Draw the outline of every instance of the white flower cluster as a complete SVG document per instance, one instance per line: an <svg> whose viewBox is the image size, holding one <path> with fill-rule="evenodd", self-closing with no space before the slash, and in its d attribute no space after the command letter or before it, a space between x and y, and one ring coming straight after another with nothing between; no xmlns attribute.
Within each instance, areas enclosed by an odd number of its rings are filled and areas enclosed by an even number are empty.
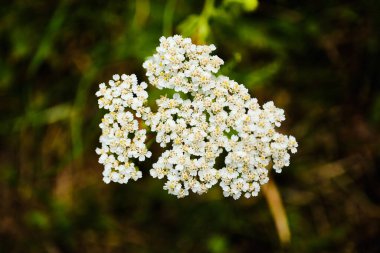
<svg viewBox="0 0 380 253"><path fill-rule="evenodd" d="M136 76L123 74L122 76L114 75L112 80L108 81L108 87L104 82L99 85L99 90L96 94L99 98L99 107L108 110L110 113L105 114L100 125L103 134L100 136L101 148L96 149L97 154L100 155L99 162L104 165L103 178L104 182L108 182L127 183L130 178L136 180L142 177L142 173L136 169L134 163L130 161L130 158L137 158L141 161L145 160L145 157L151 157L151 152L145 147L146 133L146 129L139 129L139 122L136 118L140 118L147 115L150 111L148 107L143 106L147 99L148 95L146 91L147 83L138 84ZM131 114L131 109L135 111L135 115Z"/></svg>
<svg viewBox="0 0 380 253"><path fill-rule="evenodd" d="M243 193L245 197L257 196L261 185L268 182L268 169L271 165L276 172L281 172L282 168L289 165L290 152L295 153L298 145L294 137L281 134L275 131L275 127L279 127L285 118L283 110L275 107L272 101L260 107L255 98L251 98L246 88L225 76L215 76L223 62L219 57L210 55L216 46L200 46L192 44L190 39L177 36L166 38L162 37L157 52L143 64L150 83L159 89L168 88L177 91L172 98L164 97L157 100L158 111L154 113L144 106L147 98L145 82L138 86L135 76L124 76L123 81L118 81L118 75L108 89L102 83L99 92L99 106L112 111L105 116L101 127L103 131L101 138L102 148L98 150L101 163L105 165L104 181L126 182L130 177L137 179L142 174L135 170L133 163L128 163L128 158L137 157L141 160L151 155L144 145L145 133L138 129L137 122L128 110L133 109L136 117L141 117L156 135L156 141L163 147L169 147L159 158L150 171L151 176L159 179L167 178L164 188L170 193L182 197L187 196L190 191L200 194L204 193L215 184L219 183L225 196L231 196L235 199L239 198ZM217 164L219 157L224 159L224 165ZM132 142L128 139L132 135L136 136Z"/></svg>

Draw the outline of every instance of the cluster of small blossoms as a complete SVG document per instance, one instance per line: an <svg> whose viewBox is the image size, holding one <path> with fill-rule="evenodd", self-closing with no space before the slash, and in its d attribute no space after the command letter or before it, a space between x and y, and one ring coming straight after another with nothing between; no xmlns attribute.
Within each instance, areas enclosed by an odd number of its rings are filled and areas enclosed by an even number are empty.
<svg viewBox="0 0 380 253"><path fill-rule="evenodd" d="M208 46L204 45L193 45L190 38L183 38L177 34L176 36L167 38L163 37L160 38L160 46L156 48L157 53L152 56L151 58L144 62L143 67L147 70L146 74L150 83L160 89L165 88L173 89L178 92L197 92L200 90L206 91L214 87L215 83L213 81L214 77L212 73L216 73L224 62L217 56L212 56L209 54L217 48L213 45Z"/></svg>
<svg viewBox="0 0 380 253"><path fill-rule="evenodd" d="M102 130L102 134L100 138L101 147L96 149L97 154L100 155L99 162L104 165L103 180L106 183L112 182L123 183L127 183L131 177L134 181L142 177L141 171L138 171L134 163L129 160L137 157L139 161L143 161L147 157L151 157L151 152L147 150L145 145L146 137L146 129L139 129L139 123L138 118L146 119L146 117L150 112L149 107L144 106L148 97L146 90L147 84L145 83L138 84L136 76L123 74L122 76L114 75L112 80L108 81L108 86L104 83L99 84L99 91L97 92L99 107L110 111L105 114L100 125L99 125Z"/></svg>
<svg viewBox="0 0 380 253"><path fill-rule="evenodd" d="M275 107L272 101L260 107L255 98L251 98L246 88L225 76L215 76L223 62L219 57L210 55L216 46L201 46L192 44L190 39L177 36L166 38L162 37L157 52L143 64L150 83L159 89L168 88L178 91L171 98L163 97L157 100L158 111L154 113L144 106L146 99L145 92L140 103L133 105L136 101L128 101L124 108L136 110L136 116L142 117L152 132L156 132L156 140L162 148L169 147L159 158L150 171L151 177L168 180L163 187L170 193L182 197L187 196L190 191L200 194L204 193L214 185L219 183L225 196L231 196L235 199L239 198L243 193L245 197L257 196L261 186L269 181L268 170L271 164L275 172L281 172L282 168L289 165L290 152L295 153L298 145L294 137L281 134L275 131L275 127L279 127L285 118L283 110ZM100 149L101 163L105 164L103 156L113 160L106 170L107 177L114 181L112 175L117 169L112 163L119 165L120 160L109 154L115 154L108 141L104 148ZM99 100L100 106L108 109L115 104L108 93L114 93L111 83L111 91L101 89L103 101ZM103 124L103 138L115 138L113 133L104 131ZM133 153L145 157L147 153L146 148ZM218 157L224 157L224 167L216 164ZM124 153L130 154L131 146L125 146ZM145 90L146 84L141 84L141 89ZM136 126L134 131L143 131ZM137 79L132 82L137 86Z"/></svg>

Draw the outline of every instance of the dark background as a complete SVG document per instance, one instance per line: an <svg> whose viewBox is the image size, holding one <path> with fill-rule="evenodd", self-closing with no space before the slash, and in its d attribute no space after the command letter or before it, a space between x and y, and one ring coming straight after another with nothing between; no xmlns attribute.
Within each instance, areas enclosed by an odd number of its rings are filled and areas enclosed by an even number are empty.
<svg viewBox="0 0 380 253"><path fill-rule="evenodd" d="M380 90L379 86L380 56L379 49L380 1L296 1L284 0L256 2L252 0L204 1L169 0L165 1L138 0L134 1L45 1L16 0L2 1L0 11L0 252L215 252L380 252L380 172ZM291 165L280 174L271 173L272 192L247 200L225 199L217 187L203 196L193 195L179 201L162 189L163 181L151 179L148 172L152 162L140 163L144 178L126 185L104 184L95 151L100 133L98 125L104 112L98 109L95 94L98 83L107 81L115 73L135 73L144 81L143 60L154 52L160 36L173 34L188 36L198 43L214 43L217 47L217 54L226 61L222 73L247 86L260 103L273 100L277 106L285 109L287 118L280 131L296 136L300 146L298 153L292 156ZM292 233L290 243L282 237L288 230ZM154 162L161 150L153 145ZM150 97L158 97L158 91L150 89ZM276 228L276 224L289 224L284 227Z"/></svg>

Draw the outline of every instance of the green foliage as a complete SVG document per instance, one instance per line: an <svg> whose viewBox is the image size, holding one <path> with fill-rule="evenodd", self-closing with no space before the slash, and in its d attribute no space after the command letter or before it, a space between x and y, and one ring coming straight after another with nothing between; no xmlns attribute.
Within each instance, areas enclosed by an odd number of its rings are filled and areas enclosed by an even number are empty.
<svg viewBox="0 0 380 253"><path fill-rule="evenodd" d="M224 0L223 3L225 5L227 5L234 4L234 3L242 5L243 9L246 11L254 11L258 6L258 0Z"/></svg>
<svg viewBox="0 0 380 253"><path fill-rule="evenodd" d="M379 88L380 44L378 35L380 4L376 1L341 2L336 0L316 1L195 0L75 1L31 1L15 0L3 2L0 11L0 159L0 252L294 252L378 252L380 191L378 186L380 153L380 92ZM101 179L102 170L94 152L100 132L98 126L102 113L97 109L96 92L98 83L106 81L115 73L137 73L139 80L146 80L141 65L145 58L153 53L160 36L178 34L192 37L196 43L214 43L217 47L217 53L225 62L222 73L245 85L260 103L271 100L286 111L287 120L280 130L295 135L300 144L299 153L293 157L291 166L279 175L272 174L284 202L292 237L289 246L280 245L274 219L262 194L255 199L235 201L223 198L220 191L215 189L204 195L179 200L162 190L162 182L149 178L150 161L139 164L144 176L141 181L124 185L104 185ZM154 99L168 92L150 87L150 106L154 109ZM154 162L162 151L157 145L151 144Z"/></svg>
<svg viewBox="0 0 380 253"><path fill-rule="evenodd" d="M208 243L208 247L210 251L210 252L214 253L218 253L227 252L227 244L225 238L221 236L215 235L210 238Z"/></svg>

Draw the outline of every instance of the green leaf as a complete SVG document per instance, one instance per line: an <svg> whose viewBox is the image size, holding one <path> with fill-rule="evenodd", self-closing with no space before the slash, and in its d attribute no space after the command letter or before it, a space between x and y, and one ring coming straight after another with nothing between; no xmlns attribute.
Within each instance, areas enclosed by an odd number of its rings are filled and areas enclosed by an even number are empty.
<svg viewBox="0 0 380 253"><path fill-rule="evenodd" d="M227 6L234 3L239 4L241 5L244 11L250 12L256 10L258 6L258 0L225 0L223 4Z"/></svg>

